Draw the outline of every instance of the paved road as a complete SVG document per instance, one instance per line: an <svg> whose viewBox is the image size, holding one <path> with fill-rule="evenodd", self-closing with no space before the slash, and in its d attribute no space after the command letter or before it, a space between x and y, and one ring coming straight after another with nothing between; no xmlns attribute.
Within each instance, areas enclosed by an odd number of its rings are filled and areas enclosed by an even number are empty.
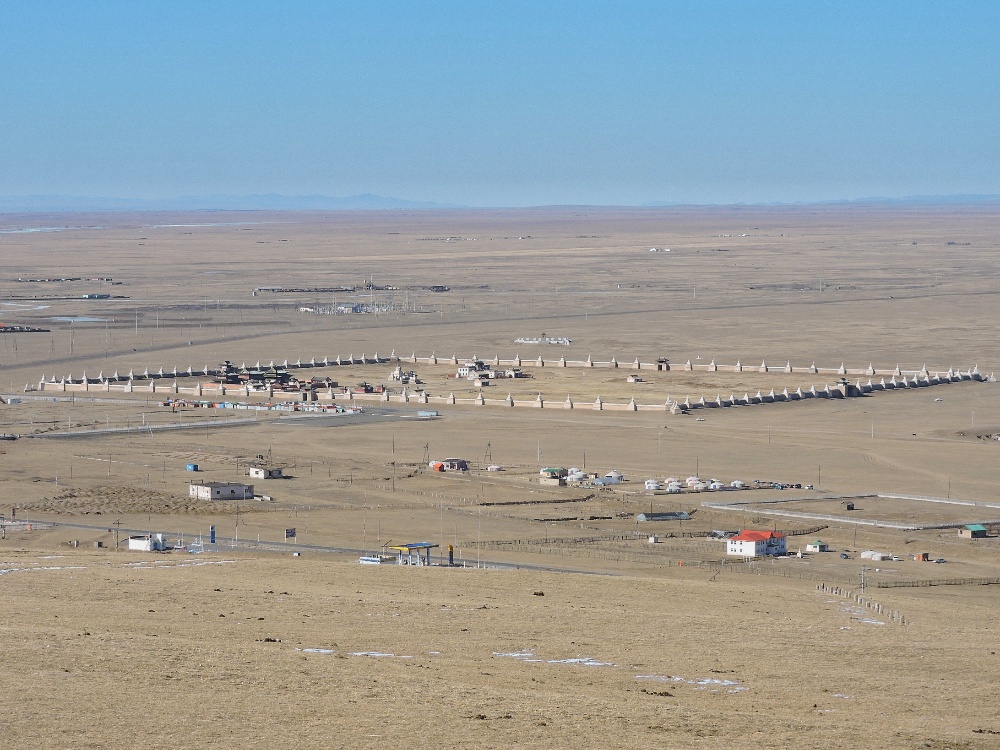
<svg viewBox="0 0 1000 750"><path fill-rule="evenodd" d="M252 418L234 416L209 419L194 419L184 422L155 425L150 424L139 426L51 431L42 433L19 434L18 438L79 438L113 434L151 434L155 432L169 430L200 429L241 426L252 424L264 424L266 420L259 420L256 416ZM408 411L381 407L366 407L363 413L288 413L277 411L264 411L265 414L278 414L277 418L267 422L271 426L279 425L291 426L302 420L318 421L321 426L340 426L358 423L369 418L381 421L394 421L406 419L423 420L430 418L417 416L416 410ZM248 413L243 410L224 410L233 413ZM250 411L256 415L262 412Z"/></svg>
<svg viewBox="0 0 1000 750"><path fill-rule="evenodd" d="M228 550L238 549L244 552L276 553L309 552L326 554L347 555L354 557L373 554L373 550L300 543L287 541L269 541L237 540L233 537L225 537L217 535L215 545L203 543L205 551L222 553ZM528 564L523 564L481 559L478 564L482 567L513 570L517 569L546 572L598 575L619 575L615 573ZM112 527L108 525L85 524L37 519L18 518L16 524L34 524L103 532L109 531ZM155 530L136 528L130 528L122 526L118 530L123 544L128 536L161 533ZM436 564L446 564L446 557L442 555L432 556L432 562ZM459 561L467 567L477 567L477 561L468 559ZM185 541L197 539L196 535L185 535ZM208 535L202 535L202 541L206 539ZM174 533L164 535L174 537Z"/></svg>

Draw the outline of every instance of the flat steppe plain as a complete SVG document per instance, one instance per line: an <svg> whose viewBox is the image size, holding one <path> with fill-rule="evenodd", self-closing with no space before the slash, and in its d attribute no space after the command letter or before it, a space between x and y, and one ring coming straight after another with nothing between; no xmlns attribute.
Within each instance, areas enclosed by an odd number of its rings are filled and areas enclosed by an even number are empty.
<svg viewBox="0 0 1000 750"><path fill-rule="evenodd" d="M997 747L996 585L879 588L876 584L996 578L998 539L960 540L953 528L908 533L829 520L819 532L788 537L791 551L819 535L851 560L832 553L718 570L722 544L681 535L747 527L808 531L814 521L700 507L703 495L645 495L640 479L690 476L814 483L810 499L879 492L959 498L982 504L947 509L948 522L1000 521L995 503L1000 412L995 383L962 383L861 398L710 410L699 420L667 414L438 406L442 418L418 421L414 405L391 404L356 415L304 418L168 408L140 393L110 401L23 401L0 406L0 431L23 437L0 445L0 513L34 521L34 528L10 527L0 546L0 586L5 738L23 747L268 745L367 747L402 741L470 747L747 747L768 744L837 747ZM50 328L50 333L0 333L0 385L13 396L43 376L122 371L365 354L632 359L832 367L997 369L998 229L996 206L850 207L436 212L4 216L0 222L0 323ZM531 379L489 388L488 396L647 402L825 383L807 374L650 372L645 383L625 384L627 370L544 370ZM290 526L302 544L363 550L418 539L452 546L467 569L361 567L352 556L280 547ZM256 484L275 501L219 505L188 500L186 463L199 463L203 480L236 480L258 454L286 467L291 479ZM158 555L93 549L121 529L158 531L189 542L215 525L225 542L212 553ZM884 563L866 571L870 598L906 617L905 626L816 588L822 582L857 591L861 567L856 553L868 548L946 558L948 564ZM541 487L535 480L540 464L623 471L633 481L610 490ZM507 467L501 474L429 475L424 459L454 456ZM408 308L405 314L312 315L298 308L375 300ZM324 370L342 384L386 381L389 365ZM445 368L416 367L432 392L464 395ZM397 289L326 293L253 290L355 286L367 279ZM695 510L690 521L637 524L637 512ZM572 338L568 347L514 344L541 333ZM892 503L891 517L927 518L927 507ZM778 497L772 490L711 495L712 501ZM241 426L213 427L219 416L253 419ZM168 431L134 429L177 423L200 426ZM127 426L130 433L65 434ZM25 282L17 278L77 278L81 281ZM475 568L482 561L521 568Z"/></svg>
<svg viewBox="0 0 1000 750"><path fill-rule="evenodd" d="M993 619L998 602L996 588L891 591L884 603L914 614L910 625L884 625L848 600L782 579L740 576L709 581L706 576L681 572L657 577L567 575L535 572L431 568L374 568L308 557L259 559L220 555L175 557L81 553L60 557L8 551L3 567L23 569L3 576L3 667L0 678L7 700L2 729L11 746L36 747L217 747L227 746L380 747L408 736L429 744L465 747L752 747L756 746L988 748L997 745L998 660Z"/></svg>

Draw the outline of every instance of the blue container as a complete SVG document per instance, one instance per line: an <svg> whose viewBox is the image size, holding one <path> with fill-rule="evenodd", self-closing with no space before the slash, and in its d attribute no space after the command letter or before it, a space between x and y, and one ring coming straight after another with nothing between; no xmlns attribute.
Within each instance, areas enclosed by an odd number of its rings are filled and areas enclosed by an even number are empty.
<svg viewBox="0 0 1000 750"><path fill-rule="evenodd" d="M198 464L190 463L186 465L186 470L188 471L195 472L199 471L199 467Z"/></svg>

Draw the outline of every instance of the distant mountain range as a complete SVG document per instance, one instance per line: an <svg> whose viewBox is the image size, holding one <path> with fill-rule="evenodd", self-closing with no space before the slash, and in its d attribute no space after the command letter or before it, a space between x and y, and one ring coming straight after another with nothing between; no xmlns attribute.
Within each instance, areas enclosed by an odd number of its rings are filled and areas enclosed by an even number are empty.
<svg viewBox="0 0 1000 750"><path fill-rule="evenodd" d="M159 199L116 198L54 195L0 196L0 212L117 211L258 210L368 210L441 209L457 207L441 203L413 201L370 194L362 194L344 197L333 197L321 195L302 195L258 194L254 195L219 195L187 196Z"/></svg>
<svg viewBox="0 0 1000 750"><path fill-rule="evenodd" d="M699 204L687 202L656 202L646 203L641 207L678 207L704 205L763 206L852 205L941 205L987 203L1000 202L1000 194L953 194L951 195L918 195L893 198L887 197L871 197L851 199L840 199L805 201L745 202L738 202L727 204Z"/></svg>
<svg viewBox="0 0 1000 750"><path fill-rule="evenodd" d="M0 213L112 211L183 211L212 210L253 211L421 210L471 208L466 206L425 201L414 201L372 194L361 194L343 197L319 195L285 195L272 193L245 195L205 195L155 199L50 195L0 196ZM710 204L660 201L640 204L641 208L716 206L744 206L868 205L944 205L990 203L1000 202L1000 195L984 194L958 194L954 195L923 195L895 198L879 197L791 202L741 202L725 204ZM533 208L566 208L571 204L551 204ZM613 208L630 206L587 204L591 208Z"/></svg>
<svg viewBox="0 0 1000 750"><path fill-rule="evenodd" d="M954 194L952 195L919 195L896 198L872 198L838 201L830 201L830 203L875 203L898 204L950 204L973 203L990 203L1000 201L1000 195L992 194Z"/></svg>

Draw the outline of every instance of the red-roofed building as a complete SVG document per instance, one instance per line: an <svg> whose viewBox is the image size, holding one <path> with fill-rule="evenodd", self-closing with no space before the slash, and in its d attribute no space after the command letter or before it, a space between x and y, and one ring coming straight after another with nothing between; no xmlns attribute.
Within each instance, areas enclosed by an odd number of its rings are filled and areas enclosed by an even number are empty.
<svg viewBox="0 0 1000 750"><path fill-rule="evenodd" d="M727 555L746 557L756 557L770 555L786 555L786 536L777 532L767 531L743 530L737 535L727 540Z"/></svg>

